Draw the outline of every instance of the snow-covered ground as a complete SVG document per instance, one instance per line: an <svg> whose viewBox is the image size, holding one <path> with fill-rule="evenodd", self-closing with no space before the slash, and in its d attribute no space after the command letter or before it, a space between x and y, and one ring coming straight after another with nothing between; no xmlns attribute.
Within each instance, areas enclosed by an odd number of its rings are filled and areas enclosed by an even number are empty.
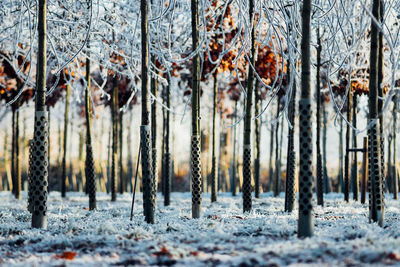
<svg viewBox="0 0 400 267"><path fill-rule="evenodd" d="M131 200L130 194L118 195L118 202L110 203L110 197L105 194L98 194L98 210L92 213L87 210L87 197L81 193L68 193L67 199L61 200L59 192L52 192L49 197L48 218L48 230L30 229L30 215L26 209L26 193L21 200L15 200L9 192L0 192L0 265L37 266L96 266L119 265L206 266L281 266L292 265L337 266L400 265L400 203L387 196L385 226L381 228L375 224L368 224L367 206L353 202L346 204L342 199L342 195L330 194L325 197L325 208L315 207L315 236L309 239L299 240L296 235L297 221L297 209L293 214L283 213L284 195L274 199L270 194L262 194L261 199L253 199L253 211L249 214L242 214L242 196L231 197L228 193L220 194L217 203L210 204L210 194L203 194L203 208L202 219L191 220L191 193L172 193L172 206L164 208L162 198L158 194L157 223L153 225L146 224L142 215L142 195L137 195L135 206L135 216L133 222L129 220Z"/></svg>

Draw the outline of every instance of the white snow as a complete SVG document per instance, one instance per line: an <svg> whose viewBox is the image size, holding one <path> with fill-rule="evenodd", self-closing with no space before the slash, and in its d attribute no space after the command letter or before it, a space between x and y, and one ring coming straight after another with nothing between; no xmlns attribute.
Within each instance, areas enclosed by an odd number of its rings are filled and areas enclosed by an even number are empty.
<svg viewBox="0 0 400 267"><path fill-rule="evenodd" d="M48 230L31 229L30 224L31 217L26 208L26 193L21 200L17 200L8 192L0 192L0 265L9 266L58 266L64 264L68 266L148 265L203 266L285 266L289 265L336 266L400 265L400 244L399 203L387 195L385 223L383 228L368 222L367 206L355 202L345 203L341 194L332 193L325 196L325 207L315 207L315 234L313 238L301 240L297 238L297 209L291 214L283 212L284 194L277 198L268 193L262 194L260 199L253 199L253 211L249 214L242 214L242 196L233 197L228 193L219 194L218 202L210 204L210 194L203 194L203 208L202 219L191 220L191 193L173 193L171 207L164 207L162 196L158 194L157 213L157 223L153 225L146 224L142 215L142 196L138 193L133 222L129 220L131 200L131 194L118 195L118 202L110 203L110 196L103 193L97 194L98 210L94 212L87 211L88 199L83 193L68 193L68 198L62 201L59 192L51 192L48 203ZM58 259L56 255L60 255L65 251L78 252L73 260Z"/></svg>

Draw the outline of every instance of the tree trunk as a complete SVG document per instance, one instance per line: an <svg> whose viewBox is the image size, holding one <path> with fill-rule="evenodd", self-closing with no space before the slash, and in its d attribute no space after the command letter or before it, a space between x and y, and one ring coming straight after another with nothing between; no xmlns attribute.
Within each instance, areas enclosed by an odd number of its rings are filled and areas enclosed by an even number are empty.
<svg viewBox="0 0 400 267"><path fill-rule="evenodd" d="M343 120L340 116L339 121L340 125L339 136L339 162L338 179L337 192L344 192L343 175Z"/></svg>
<svg viewBox="0 0 400 267"><path fill-rule="evenodd" d="M392 172L393 192L393 198L396 199L398 198L398 189L397 170L397 96L394 96L393 100L394 104L393 111L393 132L392 130L393 137L393 141L392 139L393 145L393 167L394 171Z"/></svg>
<svg viewBox="0 0 400 267"><path fill-rule="evenodd" d="M349 172L350 164L350 151L349 153L350 145L350 137L351 131L350 127L348 123L346 123L346 137L345 141L346 145L345 155L345 159L344 180L344 200L349 203L350 182ZM352 91L352 87L350 83L349 93L348 91L347 100L347 120L350 124L351 120Z"/></svg>
<svg viewBox="0 0 400 267"><path fill-rule="evenodd" d="M271 124L270 135L270 142L269 165L269 170L268 178L267 191L272 191L272 185L274 173L273 166L274 140L274 131L275 133L274 127L276 126L272 125Z"/></svg>
<svg viewBox="0 0 400 267"><path fill-rule="evenodd" d="M151 105L151 127L152 149L152 161L153 177L153 181L155 189L155 192L157 192L158 182L158 171L157 150L157 105L156 101L153 101ZM151 93L156 97L157 97L158 91L158 79L153 77L152 79L151 77Z"/></svg>
<svg viewBox="0 0 400 267"><path fill-rule="evenodd" d="M171 111L167 110L165 112L166 116L165 125L165 133L163 137L164 143L164 154L163 158L164 166L163 172L164 186L164 205L169 207L170 203L171 184L172 176L171 178L172 170L171 162L170 139L170 112ZM165 98L165 105L169 108L171 107L170 100L171 95L170 92L170 82L168 79L168 84L165 88L166 90L164 100Z"/></svg>
<svg viewBox="0 0 400 267"><path fill-rule="evenodd" d="M163 121L162 128L161 150L161 192L164 197L164 205L165 203L165 170L166 168L165 163L165 145L166 139L165 141L166 131L166 118L168 110L162 108L162 117ZM162 86L162 96L163 104L166 105L167 99L167 90L166 86Z"/></svg>
<svg viewBox="0 0 400 267"><path fill-rule="evenodd" d="M15 131L15 172L16 178L15 193L15 197L18 199L22 198L21 197L21 163L20 142L20 132L19 128L20 120L19 101L17 101L17 104L18 108L16 112Z"/></svg>
<svg viewBox="0 0 400 267"><path fill-rule="evenodd" d="M112 150L111 152L112 144L112 138L113 126L110 130L109 128L108 138L108 142L107 151L108 149L107 156L107 187L106 185L107 192L108 194L111 190L110 180L111 176L111 172Z"/></svg>
<svg viewBox="0 0 400 267"><path fill-rule="evenodd" d="M142 168L143 190L143 200L145 221L148 223L155 223L155 200L156 194L155 190L153 170L151 150L152 148L150 117L149 72L149 31L148 4L147 0L141 0L141 44L142 56L141 61L142 79L142 108L140 132L141 136L141 153L142 155L141 160Z"/></svg>
<svg viewBox="0 0 400 267"><path fill-rule="evenodd" d="M260 161L260 155L261 123L261 117L255 120L255 153L254 168L255 196L256 198L260 198L260 178L261 174ZM260 112L261 98L261 92L259 87L259 83L258 79L256 79L255 86L255 116L258 116Z"/></svg>
<svg viewBox="0 0 400 267"><path fill-rule="evenodd" d="M47 207L48 163L48 133L47 122L48 118L45 104L46 94L46 62L47 64L46 47L47 42L46 38L47 22L46 24L47 0L39 0L38 11L38 44L36 88L35 99L35 114L34 137L33 153L32 168L33 172L32 179L33 204L32 215L32 228L47 228L47 220L46 213Z"/></svg>
<svg viewBox="0 0 400 267"><path fill-rule="evenodd" d="M237 184L237 178L236 174L237 170L236 151L236 145L237 141L236 134L237 130L236 126L231 128L231 129L233 132L233 138L232 147L233 151L232 156L231 175L231 190L232 196L236 196ZM234 109L234 113L232 117L232 124L233 126L235 119L236 121L237 113L237 101L235 101Z"/></svg>
<svg viewBox="0 0 400 267"><path fill-rule="evenodd" d="M132 178L134 174L133 171L133 166L132 155L133 157L132 148L132 127L128 127L127 144L128 148L127 155L128 160L127 161L127 177L129 178L129 182L126 184L130 184L130 190L131 194L133 191L133 187ZM130 112L130 121L133 121L133 113L131 109Z"/></svg>
<svg viewBox="0 0 400 267"><path fill-rule="evenodd" d="M313 234L313 227L314 227L312 211L312 194L313 190L312 167L312 131L311 114L310 81L310 36L311 0L303 0L302 17L302 29L301 52L301 62L302 66L301 77L301 98L299 102L299 107L300 121L299 125L300 147L300 162L299 185L299 189L300 193L299 200L298 237L311 237Z"/></svg>
<svg viewBox="0 0 400 267"><path fill-rule="evenodd" d="M69 115L69 103L70 91L70 87L71 86L67 85L66 90L65 106L64 119L64 127L63 148L63 153L62 166L61 187L61 194L63 198L66 197L66 181L67 177L66 166L67 144L68 133Z"/></svg>
<svg viewBox="0 0 400 267"><path fill-rule="evenodd" d="M85 100L86 122L86 153L85 170L85 174L87 186L86 186L88 191L89 197L89 210L93 210L96 209L96 185L94 165L93 151L92 144L91 121L91 113L92 113L90 97L91 79L91 75L90 73L91 69L90 62L91 64L89 57L86 60L86 77L87 85L85 89Z"/></svg>
<svg viewBox="0 0 400 267"><path fill-rule="evenodd" d="M217 137L216 130L216 124L217 102L218 86L217 79L217 75L215 72L213 75L213 101L212 122L212 157L211 178L211 202L217 202L218 180L217 162L216 147L216 141Z"/></svg>
<svg viewBox="0 0 400 267"><path fill-rule="evenodd" d="M359 189L359 179L357 163L357 151L353 153L352 174L352 180L353 196L353 200L358 201ZM353 114L353 126L357 128L357 98L356 94L354 94L353 99L353 108L352 106ZM353 144L352 144L354 148L357 148L357 139L356 132L357 131L353 130Z"/></svg>
<svg viewBox="0 0 400 267"><path fill-rule="evenodd" d="M280 184L281 180L280 173L279 151L279 128L280 124L279 122L280 102L280 98L278 95L277 101L276 120L277 120L276 124L275 133L275 174L274 172L275 177L274 186L274 197L278 196L280 192Z"/></svg>
<svg viewBox="0 0 400 267"><path fill-rule="evenodd" d="M381 194L382 202L382 211L384 208L384 200L385 194L384 196L385 174L384 145L385 139L384 141L383 126L384 122L383 109L383 84L382 86L383 78L383 70L384 66L383 59L384 61L383 46L383 33L379 31L378 40L378 71L377 75L378 81L378 94L380 99L378 99L378 108L379 120L380 122L379 127L381 142L381 163L380 161L381 167L381 172L382 196ZM380 0L379 9L379 19L378 21L382 22L384 14L384 4L383 0Z"/></svg>
<svg viewBox="0 0 400 267"><path fill-rule="evenodd" d="M294 147L295 108L296 98L296 84L294 81L293 84L292 93L290 97L290 101L288 111L289 120L292 128L289 127L287 151L287 163L285 195L285 212L292 212L294 207L296 198L295 189L295 179L296 157ZM288 81L290 82L291 77L292 73L291 72L290 63L288 63L287 74L288 72Z"/></svg>
<svg viewBox="0 0 400 267"><path fill-rule="evenodd" d="M123 146L124 148L123 139L123 112L120 112L119 115L119 126L118 124L119 132L119 139L118 137L119 143L119 162L118 160L119 168L119 172L118 170L119 178L119 193L122 194L125 192L126 192L125 183L125 175L123 167Z"/></svg>
<svg viewBox="0 0 400 267"><path fill-rule="evenodd" d="M12 107L12 134L11 153L11 168L12 186L12 192L14 195L15 197L16 185L16 180L15 161L15 157L16 159L15 152L15 142L16 144L15 137L16 129L15 125L16 117L16 108L14 104Z"/></svg>
<svg viewBox="0 0 400 267"><path fill-rule="evenodd" d="M118 157L117 153L118 149L118 116L119 112L118 97L118 92L117 77L114 77L113 85L112 106L111 113L112 111L112 137L111 172L111 201L116 201L117 197L117 179L118 175L117 171Z"/></svg>
<svg viewBox="0 0 400 267"><path fill-rule="evenodd" d="M50 191L52 176L50 173L50 169L51 165L50 161L51 147L51 142L50 144L51 138L51 134L50 130L51 124L51 108L52 107L48 106L48 168L47 166L48 172L48 185L47 190L49 195Z"/></svg>
<svg viewBox="0 0 400 267"><path fill-rule="evenodd" d="M327 169L327 120L326 103L324 102L322 103L323 123L323 132L322 151L322 163L323 175L324 183L323 181L324 187L324 192L327 193L331 192L331 183L330 183L328 174Z"/></svg>
<svg viewBox="0 0 400 267"><path fill-rule="evenodd" d="M201 168L200 153L201 149L200 130L200 56L198 52L193 58L192 81L192 125L191 148L191 165L192 187L192 218L200 218L201 214L201 201L202 203L201 195L202 183ZM192 50L196 51L199 45L199 0L191 0L192 30Z"/></svg>
<svg viewBox="0 0 400 267"><path fill-rule="evenodd" d="M242 191L243 199L243 212L250 212L252 208L251 189L251 170L252 166L251 161L251 126L252 102L254 87L254 69L249 66L247 78L248 79L247 86L246 98L244 123L243 144L243 187ZM255 38L255 31L254 27L255 23L254 8L254 0L249 0L249 17L250 25L252 25L251 34L251 39L250 64L255 68L256 47Z"/></svg>
<svg viewBox="0 0 400 267"><path fill-rule="evenodd" d="M317 29L317 60L316 83L316 96L317 100L316 123L316 135L317 167L317 173L316 177L317 183L317 204L323 206L324 206L323 199L323 169L322 164L321 147L320 143L321 137L321 96L320 79L321 57L321 50L322 50L320 34L319 27Z"/></svg>
<svg viewBox="0 0 400 267"><path fill-rule="evenodd" d="M383 206L383 197L381 161L381 147L380 126L380 122L378 118L378 96L379 92L378 75L379 39L379 31L373 20L381 21L380 16L380 0L373 0L372 11L374 18L371 19L371 42L370 65L369 97L369 111L368 122L370 123L376 121L368 131L368 159L370 168L368 174L369 177L370 201L369 209L370 213L370 220L377 222L381 227L383 224L384 211Z"/></svg>
<svg viewBox="0 0 400 267"><path fill-rule="evenodd" d="M386 179L385 188L385 192L393 193L393 191L392 184L393 186L392 177L392 170L391 166L392 160L391 158L392 154L391 147L392 149L391 143L392 145L392 134L389 134L388 138L387 147L388 156L387 157L387 171L385 179Z"/></svg>

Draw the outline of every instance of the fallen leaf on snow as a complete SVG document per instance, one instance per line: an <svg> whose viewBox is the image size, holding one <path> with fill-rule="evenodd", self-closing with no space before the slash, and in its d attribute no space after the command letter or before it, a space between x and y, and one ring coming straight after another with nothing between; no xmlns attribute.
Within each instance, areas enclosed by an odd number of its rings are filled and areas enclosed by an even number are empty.
<svg viewBox="0 0 400 267"><path fill-rule="evenodd" d="M56 258L60 259L73 260L77 254L77 252L69 251L65 251L60 255L56 255Z"/></svg>

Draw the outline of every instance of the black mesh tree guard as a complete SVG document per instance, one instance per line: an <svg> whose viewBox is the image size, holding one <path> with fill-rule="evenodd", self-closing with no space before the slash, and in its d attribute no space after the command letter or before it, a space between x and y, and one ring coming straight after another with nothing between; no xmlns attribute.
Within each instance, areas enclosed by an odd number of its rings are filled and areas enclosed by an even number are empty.
<svg viewBox="0 0 400 267"><path fill-rule="evenodd" d="M252 208L252 199L251 192L252 194L251 185L251 149L250 145L246 145L245 147L244 145L243 158L243 187L242 191L243 199L243 212L250 212Z"/></svg>
<svg viewBox="0 0 400 267"><path fill-rule="evenodd" d="M164 166L163 172L164 184L164 205L169 207L170 203L171 183L171 154L169 153L164 153L164 160L163 158Z"/></svg>
<svg viewBox="0 0 400 267"><path fill-rule="evenodd" d="M33 205L32 183L32 178L33 172L32 174L33 160L33 150L34 146L33 139L30 139L28 143L29 149L29 161L28 180L28 203L27 208L30 213L32 213L33 209Z"/></svg>
<svg viewBox="0 0 400 267"><path fill-rule="evenodd" d="M86 144L86 154L85 169L85 173L87 184L87 188L89 196L89 210L93 210L96 209L96 187L95 172L94 167L93 150L91 145L90 144Z"/></svg>
<svg viewBox="0 0 400 267"><path fill-rule="evenodd" d="M142 125L140 128L141 142L142 156L141 160L142 164L143 195L144 213L145 219L147 223L155 223L155 199L156 195L154 181L153 171L152 167L151 144L151 133L149 125Z"/></svg>
<svg viewBox="0 0 400 267"><path fill-rule="evenodd" d="M299 184L299 209L298 232L299 237L312 236L313 230L312 199L313 186L312 163L312 152L313 154L312 143L311 118L311 106L310 99L306 98L301 99L299 104L300 124L300 161Z"/></svg>
<svg viewBox="0 0 400 267"><path fill-rule="evenodd" d="M201 149L200 143L201 138L200 135L192 135L191 142L191 163L192 163L191 167L192 185L192 218L199 218L201 213L201 203L202 199L201 192L202 187L201 172L200 147Z"/></svg>
<svg viewBox="0 0 400 267"><path fill-rule="evenodd" d="M48 142L47 111L37 111L35 114L34 137L33 142L31 171L31 186L32 208L32 227L37 228L47 228L47 218L46 214L47 208L47 197L48 175Z"/></svg>

